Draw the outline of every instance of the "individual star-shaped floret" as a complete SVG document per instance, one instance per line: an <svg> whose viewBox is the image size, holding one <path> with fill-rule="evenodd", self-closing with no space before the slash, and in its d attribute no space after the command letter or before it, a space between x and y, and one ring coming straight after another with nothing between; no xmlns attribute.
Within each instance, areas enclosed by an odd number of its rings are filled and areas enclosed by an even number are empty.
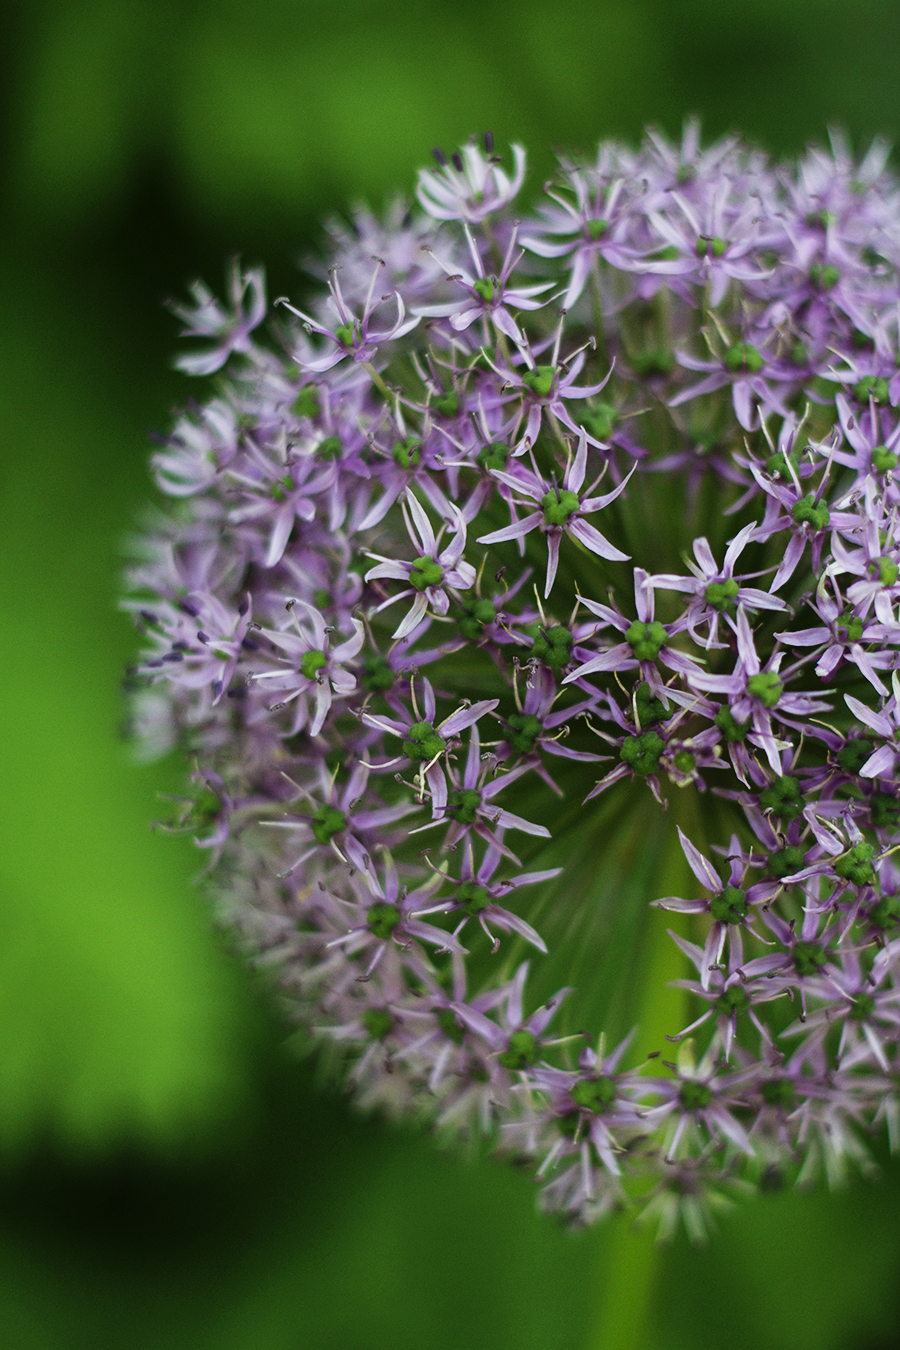
<svg viewBox="0 0 900 1350"><path fill-rule="evenodd" d="M782 774L781 745L772 727L773 715L790 726L796 726L794 719L830 709L830 705L817 695L787 692L785 683L791 672L780 672L784 651L775 651L763 667L756 649L753 633L745 611L740 608L736 619L737 660L732 674L713 675L694 667L689 674L690 683L699 690L727 694L730 715L738 727L752 720L751 740L763 749L774 772L778 775Z"/></svg>
<svg viewBox="0 0 900 1350"><path fill-rule="evenodd" d="M381 260L376 260L376 265L361 316L357 316L345 300L335 273L329 281L329 305L337 320L333 328L298 309L282 297L281 302L302 321L308 332L326 337L336 345L324 356L309 358L304 350L296 352L296 360L302 370L323 374L350 355L356 363L370 363L377 351L379 344L397 339L413 329L419 322L417 315L407 318L403 300L398 292L392 293L396 303L397 315L394 324L377 333L372 326L373 313L383 303L393 298L390 294L380 295L376 300L374 293L379 274L384 265Z"/></svg>
<svg viewBox="0 0 900 1350"><path fill-rule="evenodd" d="M689 866L703 887L712 893L709 899L686 900L670 896L652 902L661 908L682 913L701 913L710 915L713 921L707 936L700 968L701 984L704 989L709 987L711 969L720 963L728 939L739 966L742 960L740 928L749 924L753 917L753 908L769 902L781 890L781 883L774 879L765 880L747 888L743 884L748 864L740 849L737 839L733 837L728 883L723 883L712 864L701 854L678 827L679 840Z"/></svg>
<svg viewBox="0 0 900 1350"><path fill-rule="evenodd" d="M670 669L684 675L692 675L699 670L695 662L670 644L670 637L687 626L684 618L665 626L655 618L655 595L649 574L642 568L634 568L634 589L637 620L631 620L620 611L582 596L579 601L592 613L603 621L601 626L616 628L626 640L609 648L579 665L564 678L563 683L580 682L593 673L612 670L622 672L639 667L646 682L655 696L667 703L670 698L685 702L684 694L676 694L662 683L655 661L660 660Z"/></svg>
<svg viewBox="0 0 900 1350"><path fill-rule="evenodd" d="M483 716L498 707L499 699L482 700L473 704L466 702L442 721L437 721L437 707L433 687L427 679L422 680L422 707L416 697L415 680L410 680L412 711L406 713L404 720L364 712L361 719L365 724L400 739L403 753L377 766L381 771L406 761L416 766L416 784L420 799L424 798L426 786L431 798L433 813L439 815L447 805L448 789L445 773L440 763L460 732L473 725Z"/></svg>
<svg viewBox="0 0 900 1350"><path fill-rule="evenodd" d="M451 598L461 604L458 592L469 589L475 584L476 574L474 567L463 559L467 532L466 522L458 507L451 503L449 509L456 526L448 543L442 550L440 544L446 525L435 535L425 511L412 493L407 491L404 503L404 514L408 532L419 555L411 562L394 561L372 552L368 556L381 558L380 564L366 572L366 581L391 578L407 582L407 588L377 606L375 614L404 598L413 597L412 607L393 634L394 641L405 638L415 630L424 618L429 608L441 617L447 614Z"/></svg>
<svg viewBox="0 0 900 1350"><path fill-rule="evenodd" d="M518 143L511 146L515 167L511 178L500 166L503 160L493 152L493 137L486 132L484 152L474 140L463 146L461 151L452 153L449 160L439 148L433 151L440 169L420 170L417 191L418 200L427 213L438 220L456 220L471 223L479 222L510 203L516 196L524 180L525 168L525 151Z"/></svg>
<svg viewBox="0 0 900 1350"><path fill-rule="evenodd" d="M545 826L527 820L494 803L494 798L531 769L526 761L508 771L497 773L498 763L491 755L482 763L480 739L477 726L473 725L465 767L461 776L452 764L449 769L450 788L446 806L439 812L435 812L434 824L450 822L444 842L445 850L453 849L461 839L474 833L518 862L511 850L502 842L503 832L510 829L520 831L537 837L550 838Z"/></svg>
<svg viewBox="0 0 900 1350"><path fill-rule="evenodd" d="M254 672L253 683L267 681L267 687L285 694L273 707L279 708L296 700L296 707L289 735L306 728L313 737L319 733L331 708L334 696L346 697L356 689L356 678L345 666L359 653L365 639L365 631L362 622L353 618L353 636L332 647L328 628L319 610L300 600L289 600L286 604L294 623L295 632L272 629L262 629L262 635L285 653L279 668Z"/></svg>
<svg viewBox="0 0 900 1350"><path fill-rule="evenodd" d="M464 332L478 319L489 319L499 331L518 344L524 343L525 339L510 311L515 310L533 311L540 308L549 301L534 298L552 286L552 281L527 285L509 285L509 279L522 257L522 251L514 255L516 233L514 229L500 272L496 274L487 274L479 251L466 225L465 232L473 262L474 272L440 263L451 279L465 288L467 295L460 300L418 307L413 312L420 317L448 317L452 329L457 332Z"/></svg>
<svg viewBox="0 0 900 1350"><path fill-rule="evenodd" d="M455 894L420 913L447 912L460 918L452 936L458 937L470 919L475 919L491 941L494 953L501 944L489 927L489 923L502 930L516 932L539 950L546 953L546 946L534 928L519 916L500 905L498 901L519 887L549 880L559 875L562 868L545 869L494 880L494 874L506 854L502 846L504 827L499 824L496 829L496 840L488 845L480 864L476 865L473 840L471 834L464 840L461 876L457 879L443 873L445 883L453 887Z"/></svg>
<svg viewBox="0 0 900 1350"><path fill-rule="evenodd" d="M787 608L786 602L764 591L743 585L744 578L734 576L734 567L741 553L751 539L756 527L752 523L745 526L729 544L720 569L705 536L693 541L694 562L688 561L692 577L675 574L657 574L649 578L649 584L654 588L677 590L690 596L685 615L687 630L694 641L708 649L725 645L717 642L719 618L734 619L739 604L750 609L783 610ZM704 636L697 630L701 627L707 628Z"/></svg>
<svg viewBox="0 0 900 1350"><path fill-rule="evenodd" d="M176 362L178 368L192 375L209 375L220 369L233 352L246 354L251 348L250 333L264 320L267 309L263 269L255 268L243 273L235 260L231 268L228 285L231 303L231 312L226 311L203 282L196 281L191 289L195 306L171 305L173 312L186 323L182 336L211 338L217 341L212 349L179 357Z"/></svg>
<svg viewBox="0 0 900 1350"><path fill-rule="evenodd" d="M521 538L537 528L547 536L548 560L544 598L549 596L557 573L560 542L564 531L598 556L613 561L626 561L629 556L613 545L582 517L602 509L618 498L625 489L635 468L611 492L596 497L590 496L600 479L596 479L586 493L582 491L586 475L587 457L587 438L582 429L574 459L570 454L561 488L555 481L549 481L535 469L532 474L521 473L515 476L497 469L491 475L521 496L517 504L523 504L522 497L537 504L539 508L504 528L479 537L476 542L490 544Z"/></svg>

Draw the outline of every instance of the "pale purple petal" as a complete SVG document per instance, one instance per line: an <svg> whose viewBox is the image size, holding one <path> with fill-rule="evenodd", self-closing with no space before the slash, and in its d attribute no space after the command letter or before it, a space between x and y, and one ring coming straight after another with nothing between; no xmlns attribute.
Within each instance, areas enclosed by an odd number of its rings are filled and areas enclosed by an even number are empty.
<svg viewBox="0 0 900 1350"><path fill-rule="evenodd" d="M427 515L415 496L411 491L407 490L405 500L422 546L422 554L429 557L434 557L437 547L434 533Z"/></svg>
<svg viewBox="0 0 900 1350"><path fill-rule="evenodd" d="M872 778L883 777L891 777L897 757L897 750L891 746L883 746L865 761L859 771L860 776Z"/></svg>
<svg viewBox="0 0 900 1350"><path fill-rule="evenodd" d="M611 561L624 561L629 559L630 555L623 553L609 542L603 535L587 522L580 518L576 517L568 522L567 529L570 534L597 555Z"/></svg>
<svg viewBox="0 0 900 1350"><path fill-rule="evenodd" d="M545 600L549 595L555 579L558 567L561 531L553 528L547 535L548 549L548 559L546 581L544 593Z"/></svg>
<svg viewBox="0 0 900 1350"><path fill-rule="evenodd" d="M789 542L782 561L769 589L774 592L788 580L795 570L803 553L806 542L805 537L799 531L793 534Z"/></svg>
<svg viewBox="0 0 900 1350"><path fill-rule="evenodd" d="M508 312L504 307L498 306L493 312L491 317L495 326L515 343L522 343L523 335Z"/></svg>
<svg viewBox="0 0 900 1350"><path fill-rule="evenodd" d="M529 515L507 527L477 538L476 543L488 544L497 543L522 537L541 524L543 520L543 515L540 511Z"/></svg>
<svg viewBox="0 0 900 1350"><path fill-rule="evenodd" d="M689 865L697 878L703 885L717 894L722 890L722 884L715 870L709 862L696 848L678 826L677 831L682 848Z"/></svg>
<svg viewBox="0 0 900 1350"><path fill-rule="evenodd" d="M291 505L280 509L275 521L269 541L265 561L265 567L273 567L281 560L294 523L294 510Z"/></svg>
<svg viewBox="0 0 900 1350"><path fill-rule="evenodd" d="M469 707L462 707L452 714L440 724L437 729L445 739L458 735L463 730L472 725L481 717L487 713L492 711L499 705L499 699L481 701L473 704Z"/></svg>
<svg viewBox="0 0 900 1350"><path fill-rule="evenodd" d="M893 738L894 728L890 718L873 710L852 695L845 695L845 701L850 709L858 719L882 736Z"/></svg>
<svg viewBox="0 0 900 1350"><path fill-rule="evenodd" d="M399 640L405 637L415 629L424 617L428 607L428 596L423 593L417 593L411 608L392 635L393 640Z"/></svg>
<svg viewBox="0 0 900 1350"><path fill-rule="evenodd" d="M492 813L493 822L507 829L515 829L534 836L550 838L550 832L546 827L530 822L519 816L500 808L493 808Z"/></svg>
<svg viewBox="0 0 900 1350"><path fill-rule="evenodd" d="M316 687L316 694L315 699L316 709L310 728L309 734L314 736L318 734L330 709L332 701L332 693L331 688L327 680L322 680Z"/></svg>

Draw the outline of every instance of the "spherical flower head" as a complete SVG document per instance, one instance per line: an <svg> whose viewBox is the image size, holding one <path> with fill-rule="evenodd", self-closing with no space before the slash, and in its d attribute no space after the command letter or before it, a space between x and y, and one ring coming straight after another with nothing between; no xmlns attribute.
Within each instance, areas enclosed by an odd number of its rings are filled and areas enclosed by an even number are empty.
<svg viewBox="0 0 900 1350"><path fill-rule="evenodd" d="M335 227L324 284L301 311L288 298L270 335L262 272L231 269L226 304L199 282L178 317L204 348L179 359L182 371L218 381L184 410L152 462L160 491L173 501L139 541L127 602L141 635L134 720L159 752L179 743L192 768L169 829L189 831L210 860L207 884L249 945L278 967L293 1014L332 1049L328 1061L362 1104L434 1123L442 1135L482 1136L532 1164L545 1208L579 1224L631 1204L666 1236L680 1221L699 1239L728 1194L752 1190L770 1171L802 1183L868 1166L865 1140L884 1126L895 1146L900 1107L893 1069L900 1045L900 495L900 341L893 278L900 267L900 193L879 147L856 163L843 141L778 167L732 138L704 148L694 123L675 144L652 132L637 150L606 142L590 161L565 160L536 208L520 204L526 156L474 141L419 174L418 208L400 204ZM654 1044L632 1027L661 981L667 1011ZM655 926L672 922L671 964L661 977Z"/></svg>

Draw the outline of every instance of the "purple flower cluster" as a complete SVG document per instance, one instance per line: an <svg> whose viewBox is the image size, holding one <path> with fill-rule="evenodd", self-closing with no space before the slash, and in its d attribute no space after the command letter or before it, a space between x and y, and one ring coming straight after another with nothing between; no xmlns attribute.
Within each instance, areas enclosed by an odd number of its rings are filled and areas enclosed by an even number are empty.
<svg viewBox="0 0 900 1350"><path fill-rule="evenodd" d="M190 374L220 374L206 403L191 403L153 460L157 484L173 502L141 539L128 601L144 638L133 716L147 754L180 744L197 766L178 824L208 850L216 894L258 958L276 966L295 1011L367 1105L431 1120L443 1131L485 1135L533 1165L546 1207L580 1221L635 1204L667 1234L679 1220L697 1237L730 1192L870 1167L868 1136L900 1137L900 617L900 330L900 190L877 143L860 162L840 140L781 166L729 139L704 149L692 124L677 145L651 133L637 152L606 142L591 163L565 161L531 217L513 215L526 164L518 146L507 169L488 136L420 173L418 201L336 228L327 291L301 309L286 301L269 314L261 273L233 268L228 309L198 283L179 315L200 346L178 362ZM646 898L682 916L674 939L694 973L681 981L685 1022L643 1062L610 1011L614 1050L567 1019L578 990L527 997L554 933L583 922L586 901L560 864L612 867L626 823L658 811L695 882L683 895Z"/></svg>

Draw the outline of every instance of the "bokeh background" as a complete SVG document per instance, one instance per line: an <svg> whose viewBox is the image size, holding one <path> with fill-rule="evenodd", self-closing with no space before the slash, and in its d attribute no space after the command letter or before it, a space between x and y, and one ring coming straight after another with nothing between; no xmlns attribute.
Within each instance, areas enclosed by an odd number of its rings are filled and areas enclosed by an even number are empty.
<svg viewBox="0 0 900 1350"><path fill-rule="evenodd" d="M900 1169L838 1195L770 1195L725 1221L709 1248L657 1247L622 1223L575 1236L537 1217L527 1179L490 1162L437 1156L428 1140L361 1119L317 1085L315 1066L292 1055L274 992L229 951L192 883L199 857L188 842L149 829L181 782L178 763L136 766L121 739L121 671L134 653L134 635L116 607L122 545L149 496L148 437L191 390L170 368L177 327L161 303L199 275L218 286L228 257L266 263L273 294L303 292L297 262L317 246L319 220L352 202L408 190L434 144L451 149L475 130L528 144L535 188L552 166L553 146L588 148L604 134L635 139L649 121L676 135L686 114L699 113L708 137L736 128L775 153L793 153L837 123L859 144L900 131L900 6L892 0L205 0L5 0L0 58L0 189L0 630L3 651L0 750L0 1341L7 1350L442 1350L687 1350L886 1350L900 1344Z"/></svg>

